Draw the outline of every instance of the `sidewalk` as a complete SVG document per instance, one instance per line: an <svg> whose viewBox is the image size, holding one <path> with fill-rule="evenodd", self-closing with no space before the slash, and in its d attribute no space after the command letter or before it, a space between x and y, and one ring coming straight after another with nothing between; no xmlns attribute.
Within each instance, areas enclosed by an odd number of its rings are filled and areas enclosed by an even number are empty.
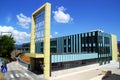
<svg viewBox="0 0 120 80"><path fill-rule="evenodd" d="M96 64L88 65L80 67L73 68L64 70L57 71L53 71L52 74L52 79L55 80L59 79L63 77L66 77L79 74L82 73L93 70L98 69L99 65L97 62Z"/></svg>
<svg viewBox="0 0 120 80"><path fill-rule="evenodd" d="M120 69L118 69L119 65L118 67L118 62L111 61L109 64L107 64L99 66L99 65L98 63L84 66L80 67L72 68L63 70L55 71L52 72L52 76L48 79L50 80L101 80L103 78L102 71L105 70L111 70L113 74L113 75L113 77L117 75L114 75L114 74L118 74L117 76L120 75ZM17 62L18 66L19 66L24 69L30 74L33 74L35 78L35 80L45 80L43 75L37 75L28 70L27 69L27 68L23 66L18 63ZM85 78L86 76L86 79Z"/></svg>
<svg viewBox="0 0 120 80"><path fill-rule="evenodd" d="M93 64L79 67L72 68L63 70L55 71L52 72L52 77L60 76L66 74L71 74L71 72L78 73L78 71L82 71L85 70L86 72L86 69L90 69L94 67L94 70L96 66L96 68L100 66L99 65L98 63L95 64Z"/></svg>
<svg viewBox="0 0 120 80"><path fill-rule="evenodd" d="M52 72L52 79L50 80L61 80L65 79L66 80L66 79L71 80L78 80L80 79L75 79L73 78L78 78L78 75L82 77L79 77L83 79L86 77L86 79L84 80L102 80L102 79L104 75L102 75L102 71L105 70L111 70L113 74L111 76L116 76L114 74L116 74L119 79L120 71L120 69L118 69L118 62L111 61L109 64L107 64L99 66L99 64L94 64L86 66L74 68L64 70L56 71ZM87 76L88 75L90 76ZM74 79L71 79L72 78Z"/></svg>
<svg viewBox="0 0 120 80"><path fill-rule="evenodd" d="M39 74L32 73L34 72L29 71L27 67L21 65L21 63L20 65L18 61L16 61L16 64L21 68L25 70L28 74L32 74L33 76L32 77L36 80L47 80L45 79L44 79L43 74L37 75Z"/></svg>

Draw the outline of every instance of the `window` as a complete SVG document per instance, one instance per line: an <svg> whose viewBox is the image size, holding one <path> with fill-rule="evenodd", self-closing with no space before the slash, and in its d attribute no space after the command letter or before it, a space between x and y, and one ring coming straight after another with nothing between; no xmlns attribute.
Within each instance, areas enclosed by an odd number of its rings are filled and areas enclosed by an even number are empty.
<svg viewBox="0 0 120 80"><path fill-rule="evenodd" d="M87 37L87 33L85 33L85 37Z"/></svg>
<svg viewBox="0 0 120 80"><path fill-rule="evenodd" d="M52 46L56 46L57 45L57 41L51 41L50 45Z"/></svg>
<svg viewBox="0 0 120 80"><path fill-rule="evenodd" d="M71 47L68 47L68 52L71 52Z"/></svg>
<svg viewBox="0 0 120 80"><path fill-rule="evenodd" d="M71 43L71 39L68 39L68 45L72 44Z"/></svg>
<svg viewBox="0 0 120 80"><path fill-rule="evenodd" d="M84 47L84 44L82 44L82 47Z"/></svg>
<svg viewBox="0 0 120 80"><path fill-rule="evenodd" d="M66 54L66 48L65 46L64 51Z"/></svg>
<svg viewBox="0 0 120 80"><path fill-rule="evenodd" d="M93 36L95 36L95 32L93 32Z"/></svg>
<svg viewBox="0 0 120 80"><path fill-rule="evenodd" d="M43 53L43 48L41 48L41 53Z"/></svg>
<svg viewBox="0 0 120 80"><path fill-rule="evenodd" d="M64 45L66 45L66 39L64 39Z"/></svg>
<svg viewBox="0 0 120 80"><path fill-rule="evenodd" d="M52 53L56 53L56 48L51 48L50 52Z"/></svg>
<svg viewBox="0 0 120 80"><path fill-rule="evenodd" d="M91 33L89 33L89 36L91 36Z"/></svg>
<svg viewBox="0 0 120 80"><path fill-rule="evenodd" d="M84 34L82 34L82 37L84 37Z"/></svg>

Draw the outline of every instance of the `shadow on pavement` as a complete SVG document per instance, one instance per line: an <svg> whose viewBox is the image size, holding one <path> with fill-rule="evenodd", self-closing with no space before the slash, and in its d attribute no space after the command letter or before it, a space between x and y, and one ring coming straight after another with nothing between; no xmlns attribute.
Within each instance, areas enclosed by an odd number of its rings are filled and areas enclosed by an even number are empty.
<svg viewBox="0 0 120 80"><path fill-rule="evenodd" d="M112 75L105 76L101 79L103 80L120 80L120 75L116 74L110 74Z"/></svg>
<svg viewBox="0 0 120 80"><path fill-rule="evenodd" d="M28 70L30 71L37 75L43 74L43 71L32 70Z"/></svg>

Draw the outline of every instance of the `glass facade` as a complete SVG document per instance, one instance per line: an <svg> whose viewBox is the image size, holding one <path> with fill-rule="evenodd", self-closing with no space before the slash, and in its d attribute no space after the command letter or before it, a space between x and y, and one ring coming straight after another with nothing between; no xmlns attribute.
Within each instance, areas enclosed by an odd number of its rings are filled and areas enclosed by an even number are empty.
<svg viewBox="0 0 120 80"><path fill-rule="evenodd" d="M43 10L42 12L35 16L35 28L36 26L35 31L35 53L43 53L43 49L42 51L43 45L42 46L41 48L41 44L43 44L44 39L44 21L45 15L45 11Z"/></svg>
<svg viewBox="0 0 120 80"><path fill-rule="evenodd" d="M52 64L58 62L59 64L59 61L63 60L63 62L70 61L82 60L95 59L101 64L104 64L110 61L112 56L111 53L112 53L111 50L111 38L110 34L105 33L98 31L93 31L95 32L90 32L78 34L67 36L56 38L51 39L50 42L50 49L51 55L53 55L51 59L52 63ZM42 37L38 39L37 38L36 36L36 52L39 53L43 52L43 46L44 46L42 41L43 39L43 37ZM91 58L87 58L88 56L88 54L92 56L91 52L92 53L97 53L97 57ZM82 56L80 54L86 54ZM75 55L77 55L78 53L78 56ZM70 56L75 56L73 57ZM58 55L55 55L56 54ZM65 54L67 55L64 55Z"/></svg>
<svg viewBox="0 0 120 80"><path fill-rule="evenodd" d="M73 61L82 60L91 59L95 59L99 56L98 55L97 53L91 53L83 54L85 53L77 54L69 54L65 53L67 54L60 54L52 55L51 58L51 62L53 63L64 62Z"/></svg>

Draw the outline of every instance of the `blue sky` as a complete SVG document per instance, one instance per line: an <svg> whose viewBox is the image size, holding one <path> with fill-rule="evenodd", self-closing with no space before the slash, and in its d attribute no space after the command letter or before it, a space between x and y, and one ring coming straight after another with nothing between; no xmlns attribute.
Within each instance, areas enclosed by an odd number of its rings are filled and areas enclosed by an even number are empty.
<svg viewBox="0 0 120 80"><path fill-rule="evenodd" d="M0 5L1 5L0 10L0 32L12 32L17 44L22 44L20 43L28 42L30 39L31 21L31 16L33 12L45 3L47 2L51 3L51 37L57 37L69 35L73 34L80 33L88 32L92 30L100 29L107 33L114 34L118 35L117 36L117 38L120 42L120 30L119 32L120 24L120 0L68 0L70 1L66 0L1 0Z"/></svg>

